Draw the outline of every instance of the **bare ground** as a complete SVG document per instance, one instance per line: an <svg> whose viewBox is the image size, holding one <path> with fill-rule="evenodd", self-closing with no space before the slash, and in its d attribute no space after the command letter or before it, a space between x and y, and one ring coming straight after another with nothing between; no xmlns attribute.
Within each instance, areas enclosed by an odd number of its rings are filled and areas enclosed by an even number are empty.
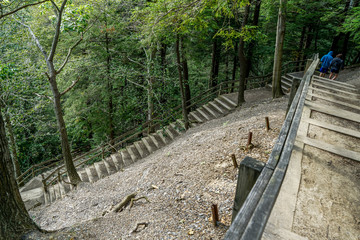
<svg viewBox="0 0 360 240"><path fill-rule="evenodd" d="M272 100L270 89L265 88L247 91L246 96L247 103L240 109L220 119L210 121L190 130L169 145L159 150L124 170L91 184L85 183L75 191L68 193L66 197L48 206L43 206L33 210L30 214L38 225L45 230L59 230L53 233L46 234L32 233L27 239L222 239L229 227L237 176L237 170L233 167L230 155L235 153L238 163L247 155L266 162L276 140L284 119L288 97ZM330 210L326 212L328 221L337 221L341 226L346 225L339 214L346 214L331 209L327 197L340 195L345 201L335 201L331 205L342 206L341 211L345 208L349 218L353 217L355 225L345 230L351 232L352 236L358 235L359 217L353 214L359 212L359 201L347 193L360 186L359 164L355 166L346 162L335 163L327 167L333 170L336 165L339 172L335 178L333 171L323 171L308 164L304 159L304 176L301 184L305 184L315 182L315 173L311 174L312 169L321 172L322 179L327 183L320 189L325 192L321 201ZM315 189L307 191L301 186L298 203L300 207L297 211L304 214L296 215L297 221L294 225L296 232L311 239L353 239L344 237L325 238L327 227L312 224L313 216L318 217L317 210L319 206L311 203ZM151 201L138 200L131 209L127 208L121 212L102 215L105 210L121 201L126 195L138 192L138 197L145 196ZM218 227L213 226L211 220L211 204L218 204L219 209L220 223ZM244 149L249 131L253 131L253 143L256 147L250 151ZM267 115L270 119L271 130L266 132L264 119ZM142 226L134 233L137 223L148 223L146 227ZM351 177L356 183L345 188ZM317 228L321 229L321 234L315 233ZM334 231L333 226L327 231Z"/></svg>

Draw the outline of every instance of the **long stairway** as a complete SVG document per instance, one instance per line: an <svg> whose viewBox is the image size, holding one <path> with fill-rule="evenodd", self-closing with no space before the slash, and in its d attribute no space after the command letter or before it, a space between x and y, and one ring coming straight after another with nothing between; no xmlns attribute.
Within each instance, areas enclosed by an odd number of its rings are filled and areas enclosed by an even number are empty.
<svg viewBox="0 0 360 240"><path fill-rule="evenodd" d="M78 171L80 177L83 182L88 182L92 183L117 172L122 171L127 167L144 158L153 152L169 144L185 132L184 123L181 119L178 120L149 135L144 137L130 145L112 154L108 157L100 161L88 166ZM45 193L40 180L31 187L25 187L21 194L27 208L27 210L44 203L49 204L63 197L74 188L70 183L68 177L60 179L61 181L49 187ZM190 122L190 126L193 127L213 119L226 115L236 108L237 93L221 95L210 102L189 113L188 117Z"/></svg>

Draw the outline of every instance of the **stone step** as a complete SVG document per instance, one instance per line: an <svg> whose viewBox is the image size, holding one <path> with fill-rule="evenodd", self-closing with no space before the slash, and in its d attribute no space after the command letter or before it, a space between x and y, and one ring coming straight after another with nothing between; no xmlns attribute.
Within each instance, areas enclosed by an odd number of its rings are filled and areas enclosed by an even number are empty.
<svg viewBox="0 0 360 240"><path fill-rule="evenodd" d="M125 166L122 159L121 154L117 152L118 153L115 153L111 154L111 156L113 163L114 163L117 170L118 171L124 168Z"/></svg>
<svg viewBox="0 0 360 240"><path fill-rule="evenodd" d="M213 107L217 111L222 114L226 113L225 112L221 107L219 107L217 103L213 101L209 102L209 105Z"/></svg>
<svg viewBox="0 0 360 240"><path fill-rule="evenodd" d="M50 199L50 203L53 203L56 199L55 190L53 186L50 186L49 189Z"/></svg>
<svg viewBox="0 0 360 240"><path fill-rule="evenodd" d="M132 164L133 162L133 161L129 153L125 148L124 150L123 150L120 152L122 159L124 163L125 168L126 167Z"/></svg>
<svg viewBox="0 0 360 240"><path fill-rule="evenodd" d="M165 127L166 134L167 133L170 137L171 139L175 139L179 134L170 126L169 126Z"/></svg>
<svg viewBox="0 0 360 240"><path fill-rule="evenodd" d="M80 171L82 172L78 172L78 173L80 177L81 181L86 182L90 182L90 181L86 172L87 171Z"/></svg>
<svg viewBox="0 0 360 240"><path fill-rule="evenodd" d="M213 100L223 108L227 110L228 111L232 110L233 108L228 104L220 99L221 98L216 98Z"/></svg>
<svg viewBox="0 0 360 240"><path fill-rule="evenodd" d="M194 121L195 122L199 123L203 123L203 119L201 118L199 113L196 112L198 111L193 111L189 113L189 119Z"/></svg>
<svg viewBox="0 0 360 240"><path fill-rule="evenodd" d="M157 148L157 147L154 143L150 138L151 137L144 137L141 139L148 150L150 154L151 153L153 152L158 149Z"/></svg>
<svg viewBox="0 0 360 240"><path fill-rule="evenodd" d="M150 154L144 143L142 141L138 141L134 143L135 146L141 157L142 158L143 158L149 155Z"/></svg>
<svg viewBox="0 0 360 240"><path fill-rule="evenodd" d="M168 144L171 142L172 142L172 140L168 133L166 132L164 128L159 130L156 133L161 139L163 143Z"/></svg>
<svg viewBox="0 0 360 240"><path fill-rule="evenodd" d="M211 120L212 119L213 119L209 113L208 114L204 108L202 109L203 108L199 108L196 110L202 117L202 118L206 120L207 121Z"/></svg>
<svg viewBox="0 0 360 240"><path fill-rule="evenodd" d="M182 124L176 121L177 122L170 123L170 126L180 135L184 133L185 131L185 127L182 126Z"/></svg>
<svg viewBox="0 0 360 240"><path fill-rule="evenodd" d="M110 175L115 174L113 173L117 172L117 169L115 164L111 156L106 158L102 161L104 161L104 166L105 164L106 169L109 174Z"/></svg>
<svg viewBox="0 0 360 240"><path fill-rule="evenodd" d="M103 161L99 161L101 162L95 162L94 165L96 171L98 176L99 176L100 179L105 177L109 175L109 174L106 169L106 167Z"/></svg>
<svg viewBox="0 0 360 240"><path fill-rule="evenodd" d="M99 176L98 176L94 166L89 166L85 168L87 174L90 182L92 183L97 181L99 178Z"/></svg>
<svg viewBox="0 0 360 240"><path fill-rule="evenodd" d="M162 148L160 147L166 146L164 145L168 143L164 141L165 140L161 138L157 133L152 133L154 134L150 134L149 137L153 143L154 143L157 148Z"/></svg>
<svg viewBox="0 0 360 240"><path fill-rule="evenodd" d="M235 102L228 97L224 95L221 95L220 98L226 102L226 103L232 107L232 109L236 108L237 106L236 102Z"/></svg>
<svg viewBox="0 0 360 240"><path fill-rule="evenodd" d="M208 105L203 105L202 108L213 118L217 118L218 115L217 115L215 111L211 109Z"/></svg>
<svg viewBox="0 0 360 240"><path fill-rule="evenodd" d="M222 117L222 113L220 112L210 104L209 103L202 106L204 107L204 108L216 118L220 117L221 115Z"/></svg>
<svg viewBox="0 0 360 240"><path fill-rule="evenodd" d="M135 162L140 159L141 159L141 156L137 150L135 146L135 145L132 144L132 145L127 146L126 148L133 162Z"/></svg>

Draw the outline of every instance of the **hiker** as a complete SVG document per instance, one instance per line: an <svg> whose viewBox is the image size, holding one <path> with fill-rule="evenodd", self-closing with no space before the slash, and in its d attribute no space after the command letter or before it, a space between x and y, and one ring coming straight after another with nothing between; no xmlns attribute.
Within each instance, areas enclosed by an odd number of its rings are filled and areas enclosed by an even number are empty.
<svg viewBox="0 0 360 240"><path fill-rule="evenodd" d="M340 58L342 58L342 54L337 54L335 58L331 61L330 65L331 73L329 77L329 79L335 80L338 76L340 69L344 69L344 61Z"/></svg>
<svg viewBox="0 0 360 240"><path fill-rule="evenodd" d="M328 71L330 64L333 59L332 55L333 53L333 51L330 51L330 52L322 57L320 61L321 61L322 64L320 70L320 77L325 77L325 75Z"/></svg>

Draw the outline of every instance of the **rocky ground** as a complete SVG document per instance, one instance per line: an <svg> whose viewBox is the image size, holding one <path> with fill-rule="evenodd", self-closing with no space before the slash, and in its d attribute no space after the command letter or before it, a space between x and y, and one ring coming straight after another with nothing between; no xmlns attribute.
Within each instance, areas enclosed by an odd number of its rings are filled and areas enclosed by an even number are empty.
<svg viewBox="0 0 360 240"><path fill-rule="evenodd" d="M230 224L232 207L237 177L237 171L233 166L230 155L234 153L239 163L246 155L266 162L284 120L288 97L272 100L270 88L264 88L245 92L247 103L232 113L220 119L213 120L191 129L172 143L120 172L100 180L93 184L87 183L82 185L75 191L68 193L66 197L48 206L41 206L29 212L41 229L58 231L46 234L33 233L26 237L30 239L222 239ZM132 193L137 193L137 197L146 197L135 202L131 209L128 205L122 212L103 214L110 207L120 202L123 198ZM218 204L220 221L219 226L212 226L211 209L212 204ZM255 147L249 150L245 147L250 130L253 134L253 143ZM269 117L271 130L266 132L265 125L265 117ZM354 75L353 71L347 70L340 75L339 82L348 72ZM302 235L313 230L304 228L299 231ZM135 231L136 227L139 223L143 224ZM327 188L329 193L335 189Z"/></svg>

